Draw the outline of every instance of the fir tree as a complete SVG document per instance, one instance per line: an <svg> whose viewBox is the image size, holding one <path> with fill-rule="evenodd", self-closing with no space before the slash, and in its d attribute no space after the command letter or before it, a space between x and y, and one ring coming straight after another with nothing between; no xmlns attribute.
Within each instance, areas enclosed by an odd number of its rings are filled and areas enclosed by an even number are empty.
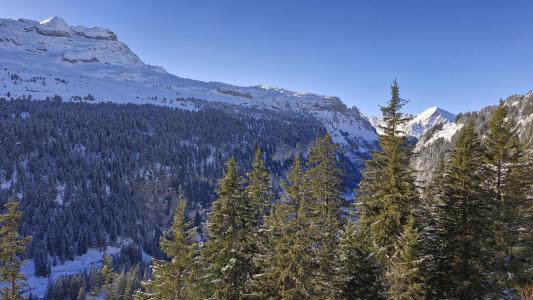
<svg viewBox="0 0 533 300"><path fill-rule="evenodd" d="M336 267L336 252L342 227L342 219L341 208L345 205L342 195L343 191L342 178L342 170L338 167L337 156L337 150L338 146L333 143L329 134L318 140L311 149L304 178L305 178L305 196L308 198L310 207L309 230L315 229L316 234L314 235L315 255L317 268L314 272L315 287L318 297L322 299L335 298L339 292L336 288L335 279Z"/></svg>
<svg viewBox="0 0 533 300"><path fill-rule="evenodd" d="M304 174L300 157L296 155L291 172L288 176L288 182L282 184L284 191L282 199L273 207L273 212L265 219L265 241L262 245L262 255L256 259L263 273L255 275L252 283L257 298L281 299L315 299L316 295L313 276L313 271L316 265L313 253L313 241L316 235L310 224L309 218L311 210L309 202L305 197L304 186Z"/></svg>
<svg viewBox="0 0 533 300"><path fill-rule="evenodd" d="M528 199L527 194L531 189L531 169L528 165L525 154L519 140L516 124L507 114L505 105L502 101L494 111L488 125L488 131L484 143L486 149L485 153L489 187L495 207L493 218L496 222L495 234L498 244L498 250L496 270L498 270L499 280L503 285L509 287L513 281L523 278L528 266L524 261L524 254L528 249L523 242L527 239L523 229L527 227L527 218L525 214L531 205L531 199Z"/></svg>
<svg viewBox="0 0 533 300"><path fill-rule="evenodd" d="M420 237L415 225L414 217L410 217L405 225L401 236L395 247L395 252L391 259L388 270L385 277L388 287L387 294L389 299L405 300L414 299L424 299L425 295L424 282L422 266L422 254L419 241Z"/></svg>
<svg viewBox="0 0 533 300"><path fill-rule="evenodd" d="M386 106L381 108L383 115L384 126L380 126L384 134L377 138L382 151L372 153L372 159L366 162L366 167L359 188L357 200L360 206L360 231L366 235L374 246L381 260L385 262L394 254L395 244L402 232L404 226L407 222L408 218L415 209L417 204L417 195L414 182L413 173L409 165L411 153L411 147L407 145L407 140L400 128L409 120L401 111L402 107L406 104L406 100L400 98L398 84L394 81L391 90L391 98Z"/></svg>
<svg viewBox="0 0 533 300"><path fill-rule="evenodd" d="M117 275L114 271L111 256L110 256L106 253L104 253L103 259L102 266L99 271L98 281L100 285L106 293L110 294L111 292L111 287Z"/></svg>
<svg viewBox="0 0 533 300"><path fill-rule="evenodd" d="M368 245L367 240L362 238L361 234L357 233L355 224L350 221L346 223L340 243L338 252L339 268L337 276L337 283L339 287L341 299L385 299L385 289L382 283L382 268L376 259L372 252L372 247Z"/></svg>
<svg viewBox="0 0 533 300"><path fill-rule="evenodd" d="M196 231L187 220L186 213L187 202L181 194L179 199L170 232L166 232L160 239L160 243L162 251L171 261L153 260L153 279L143 282L145 290L144 295L138 295L138 298L154 300L174 300L191 299L191 294L190 287L192 283L192 262L196 247L194 240ZM131 281L136 280L132 277Z"/></svg>
<svg viewBox="0 0 533 300"><path fill-rule="evenodd" d="M254 159L252 163L252 171L247 174L248 181L248 185L244 191L251 210L250 215L250 226L257 231L262 223L263 217L267 213L268 208L272 201L272 195L270 183L270 174L266 168L265 163L262 157L263 153L258 147L256 150Z"/></svg>
<svg viewBox="0 0 533 300"><path fill-rule="evenodd" d="M473 299L482 297L489 294L486 275L491 271L490 266L493 255L494 223L491 217L493 208L490 200L487 196L485 178L483 166L483 148L471 122L462 129L457 140L443 178L443 190L441 202L435 212L436 237L434 253L437 261L435 273L432 289L435 293L447 298Z"/></svg>
<svg viewBox="0 0 533 300"><path fill-rule="evenodd" d="M224 176L220 181L216 192L218 197L213 204L213 210L207 223L208 241L202 248L200 260L201 268L198 272L201 282L198 288L203 297L218 299L242 299L246 293L245 285L250 279L254 269L254 264L253 260L255 253L251 252L250 245L253 238L253 229L250 223L250 210L250 204L245 196L242 184L242 180L237 173L237 166L234 159L229 159Z"/></svg>
<svg viewBox="0 0 533 300"><path fill-rule="evenodd" d="M424 259L422 261L422 270L425 281L426 295L427 299L439 299L444 298L444 291L441 287L446 286L447 281L443 272L446 271L444 264L445 262L442 256L442 251L445 233L446 210L444 210L445 206L445 181L444 183L446 165L445 160L441 159L430 184L426 188L424 192L424 204L420 215L422 227L421 242L421 247Z"/></svg>
<svg viewBox="0 0 533 300"><path fill-rule="evenodd" d="M17 201L11 201L4 206L7 210L5 214L0 215L0 282L6 282L8 286L0 290L0 298L8 300L15 300L22 299L20 293L23 286L23 282L27 279L20 271L21 262L20 257L26 252L26 248L32 238L28 237L23 237L19 235L18 231L22 218L22 213L19 209L19 205Z"/></svg>

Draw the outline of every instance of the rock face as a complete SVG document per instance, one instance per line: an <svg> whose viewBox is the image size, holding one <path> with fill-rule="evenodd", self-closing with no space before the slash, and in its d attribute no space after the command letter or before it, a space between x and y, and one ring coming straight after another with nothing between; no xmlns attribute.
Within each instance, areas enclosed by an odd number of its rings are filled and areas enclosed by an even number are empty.
<svg viewBox="0 0 533 300"><path fill-rule="evenodd" d="M31 95L33 99L44 99L58 94L65 101L91 101L98 102L107 101L123 103L152 104L181 108L187 107L183 100L192 98L241 106L264 108L273 111L287 111L312 115L321 122L350 159L357 160L376 148L377 135L373 127L356 107L349 108L338 98L307 93L293 92L285 89L261 86L242 87L216 82L205 82L182 78L170 74L160 67L151 66L143 62L110 30L99 27L69 26L61 17L52 17L42 21L0 19L0 96L19 97Z"/></svg>

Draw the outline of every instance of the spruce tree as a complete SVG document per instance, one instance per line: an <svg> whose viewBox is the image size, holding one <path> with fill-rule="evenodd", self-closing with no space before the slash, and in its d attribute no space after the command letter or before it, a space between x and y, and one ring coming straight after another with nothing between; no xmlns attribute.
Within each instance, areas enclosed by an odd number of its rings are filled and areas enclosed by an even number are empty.
<svg viewBox="0 0 533 300"><path fill-rule="evenodd" d="M422 213L420 214L422 231L421 236L421 247L423 255L422 268L423 276L425 280L426 296L429 299L439 299L444 298L444 289L441 287L446 286L448 281L443 273L447 269L444 267L445 261L442 255L443 243L447 241L445 240L446 220L447 217L445 209L445 183L444 181L447 163L444 159L441 159L430 184L425 188L423 202Z"/></svg>
<svg viewBox="0 0 533 300"><path fill-rule="evenodd" d="M488 131L484 140L486 164L488 175L488 183L495 208L493 218L496 222L495 237L498 244L497 263L495 267L499 275L497 279L502 285L500 292L504 292L504 287L508 288L524 277L528 267L524 255L528 250L526 244L527 237L523 229L527 228L527 210L531 205L531 199L528 199L527 193L531 190L531 169L527 162L527 157L519 140L516 123L508 116L504 101L495 109L488 124Z"/></svg>
<svg viewBox="0 0 533 300"><path fill-rule="evenodd" d="M443 178L443 190L442 197L435 212L435 249L432 249L437 261L435 274L431 288L437 294L444 298L475 299L491 294L486 276L491 270L491 263L494 253L494 221L491 216L494 208L486 191L486 183L483 165L484 161L483 150L478 136L474 130L474 125L471 121L460 132L452 153Z"/></svg>
<svg viewBox="0 0 533 300"><path fill-rule="evenodd" d="M174 217L170 232L166 232L160 239L160 243L162 251L171 261L157 260L153 260L153 268L152 279L142 283L145 290L144 295L138 295L138 298L154 300L178 300L189 299L192 297L190 288L192 284L192 262L195 252L195 230L187 220L186 211L187 203L182 194L180 195Z"/></svg>
<svg viewBox="0 0 533 300"><path fill-rule="evenodd" d="M339 268L336 278L340 292L339 299L385 299L385 289L382 283L383 269L372 252L373 249L357 230L356 225L353 221L348 221L345 226L343 234L340 242L338 254Z"/></svg>
<svg viewBox="0 0 533 300"><path fill-rule="evenodd" d="M270 182L270 174L266 168L263 158L263 152L257 147L252 164L252 171L247 174L248 184L244 192L251 210L250 215L250 226L257 231L258 231L264 216L267 212L272 201L272 194Z"/></svg>
<svg viewBox="0 0 533 300"><path fill-rule="evenodd" d="M99 271L98 277L98 281L103 290L108 294L112 293L111 292L111 287L117 275L114 271L113 266L112 260L111 256L106 253L108 252L104 253L103 258L102 266Z"/></svg>
<svg viewBox="0 0 533 300"><path fill-rule="evenodd" d="M335 283L336 265L336 252L342 227L342 212L341 208L346 204L342 196L343 191L342 178L343 172L338 165L337 156L338 146L332 142L331 136L328 134L317 141L311 149L307 164L307 170L304 177L305 181L304 185L310 208L310 230L316 229L316 233L314 237L315 255L317 267L314 273L315 289L319 298L324 299L332 299L336 298L339 292Z"/></svg>
<svg viewBox="0 0 533 300"><path fill-rule="evenodd" d="M313 271L316 265L313 253L313 241L316 235L310 222L311 209L309 205L309 200L305 197L304 182L304 174L300 157L296 156L291 170L288 176L288 182L282 184L284 192L281 200L273 206L273 211L265 220L265 241L262 245L262 255L255 259L263 272L254 276L253 283L256 298L281 299L316 299L315 287L313 281Z"/></svg>
<svg viewBox="0 0 533 300"><path fill-rule="evenodd" d="M391 90L391 98L386 106L380 108L383 114L384 126L380 126L383 133L378 139L381 151L373 152L371 160L367 161L365 170L359 188L357 200L360 207L360 218L359 225L362 233L366 235L375 249L381 261L385 262L395 253L395 245L411 213L415 210L418 201L414 181L413 172L409 166L412 149L407 143L407 139L400 128L409 120L401 111L402 107L406 104L406 100L400 98L398 84L394 80Z"/></svg>
<svg viewBox="0 0 533 300"><path fill-rule="evenodd" d="M253 260L255 253L250 251L250 245L253 238L253 229L250 223L250 214L252 210L242 187L242 180L237 173L237 164L233 158L228 161L224 177L219 181L219 185L216 191L217 197L213 204L213 208L207 223L208 241L201 250L199 275L200 284L197 288L203 297L217 299L242 299L246 293L245 286L250 279L255 268Z"/></svg>
<svg viewBox="0 0 533 300"><path fill-rule="evenodd" d="M24 255L27 246L32 238L28 237L23 237L19 235L18 231L22 218L22 213L19 209L19 205L17 201L10 201L5 206L6 210L5 214L0 215L0 282L4 282L8 285L0 291L0 298L8 300L14 300L23 299L20 293L24 285L23 283L26 279L24 275L20 272L20 267L22 263L20 257Z"/></svg>
<svg viewBox="0 0 533 300"><path fill-rule="evenodd" d="M425 290L422 266L422 256L420 240L420 236L415 226L414 217L410 217L405 225L402 233L395 247L395 252L391 259L385 278L388 288L387 293L388 299L404 300L415 299L424 299L425 295Z"/></svg>

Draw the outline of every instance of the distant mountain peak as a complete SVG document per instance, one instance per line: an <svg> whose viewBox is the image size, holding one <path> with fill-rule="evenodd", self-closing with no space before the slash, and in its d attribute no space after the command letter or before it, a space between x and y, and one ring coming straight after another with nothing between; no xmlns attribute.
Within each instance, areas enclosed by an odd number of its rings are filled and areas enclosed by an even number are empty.
<svg viewBox="0 0 533 300"><path fill-rule="evenodd" d="M454 121L456 116L452 113L436 106L432 106L419 114L413 116L413 119L403 126L401 129L407 135L419 138L428 130L434 126L438 124L442 124L449 123ZM381 133L379 126L383 126L381 118L377 117L370 117L369 120L370 122L375 128L378 133Z"/></svg>
<svg viewBox="0 0 533 300"><path fill-rule="evenodd" d="M45 19L39 22L39 24L47 26L58 27L68 28L68 26L66 22L60 17L56 16L54 16Z"/></svg>

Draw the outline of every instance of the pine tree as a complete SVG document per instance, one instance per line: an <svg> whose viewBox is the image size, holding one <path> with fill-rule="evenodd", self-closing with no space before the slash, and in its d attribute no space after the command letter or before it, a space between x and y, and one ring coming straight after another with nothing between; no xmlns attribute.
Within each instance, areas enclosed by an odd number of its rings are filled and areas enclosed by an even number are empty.
<svg viewBox="0 0 533 300"><path fill-rule="evenodd" d="M528 165L523 147L520 143L516 124L507 114L505 105L502 101L493 113L488 125L488 132L484 140L486 163L488 173L489 187L495 207L493 218L496 222L496 232L495 237L498 243L497 265L495 266L498 271L498 278L502 286L500 292L504 292L504 287L509 287L513 285L512 281L520 279L527 270L527 264L523 262L526 249L524 242L527 238L523 229L527 227L525 214L532 201L527 196L528 190L531 190L531 169Z"/></svg>
<svg viewBox="0 0 533 300"><path fill-rule="evenodd" d="M101 286L106 293L110 294L111 292L111 284L112 286L114 280L117 275L114 271L111 257L106 253L104 253L103 258L102 266L99 271L98 281Z"/></svg>
<svg viewBox="0 0 533 300"><path fill-rule="evenodd" d="M314 237L315 253L317 268L314 272L315 289L319 298L324 299L332 299L336 298L339 292L336 288L335 279L336 267L336 252L342 227L342 208L345 204L342 194L344 192L342 182L342 172L338 165L337 156L337 150L338 146L332 142L331 136L329 134L318 140L311 149L307 164L307 170L305 173L305 184L306 196L310 202L309 205L311 210L309 222L310 222L310 230L316 228L316 233Z"/></svg>
<svg viewBox="0 0 533 300"><path fill-rule="evenodd" d="M443 288L447 283L445 276L442 272L446 270L444 266L445 261L442 256L443 240L447 215L445 209L445 184L444 180L445 176L446 162L442 158L439 163L431 182L426 188L424 192L424 204L420 215L422 231L421 236L421 247L423 255L422 268L423 276L425 280L426 294L427 299L441 299L445 297Z"/></svg>
<svg viewBox="0 0 533 300"><path fill-rule="evenodd" d="M382 283L382 268L372 253L372 247L368 245L367 240L362 238L361 234L357 233L355 224L351 221L348 221L345 226L342 238L340 242L338 254L339 264L339 269L337 275L337 283L339 287L341 299L385 299L385 289Z"/></svg>
<svg viewBox="0 0 533 300"><path fill-rule="evenodd" d="M86 287L82 286L79 291L78 293L77 300L85 300L86 296L85 298L86 293L85 288Z"/></svg>
<svg viewBox="0 0 533 300"><path fill-rule="evenodd" d="M273 211L265 220L265 241L262 245L262 254L256 260L261 268L262 272L256 275L252 283L257 298L280 299L316 299L313 280L313 271L316 265L313 253L313 242L315 234L310 226L309 217L311 210L309 206L309 201L305 198L304 185L304 174L300 157L296 156L291 170L288 176L288 182L282 184L284 191L282 199L273 207Z"/></svg>
<svg viewBox="0 0 533 300"><path fill-rule="evenodd" d="M483 148L471 122L462 129L457 140L443 178L443 189L442 198L435 212L435 247L432 251L435 255L437 261L433 283L430 288L437 294L445 298L475 299L489 294L486 275L490 272L491 260L494 254L493 235L494 223L491 217L494 208L487 196L484 170Z"/></svg>
<svg viewBox="0 0 533 300"><path fill-rule="evenodd" d="M414 181L413 172L409 165L412 148L407 144L407 140L400 128L409 120L401 111L402 107L406 104L406 100L400 99L398 84L394 81L391 90L391 98L386 106L381 108L383 115L384 126L380 126L384 134L377 138L382 151L372 153L372 159L366 162L366 167L359 188L357 200L360 206L360 218L359 225L362 233L366 235L374 246L381 261L385 262L394 254L395 244L402 232L404 226L407 222L408 218L415 209L418 201Z"/></svg>
<svg viewBox="0 0 533 300"><path fill-rule="evenodd" d="M153 279L143 282L145 292L137 296L143 299L158 300L179 300L191 298L192 272L192 261L195 254L196 245L194 241L196 231L187 220L186 213L187 203L182 194L180 195L170 232L166 232L160 239L160 243L162 251L171 261L153 260Z"/></svg>
<svg viewBox="0 0 533 300"><path fill-rule="evenodd" d="M252 171L247 174L248 181L248 185L244 191L251 210L250 215L250 225L254 230L258 231L264 216L267 212L272 200L272 193L270 183L270 174L266 168L265 163L262 157L263 155L262 151L258 148L256 150L254 159L252 163Z"/></svg>
<svg viewBox="0 0 533 300"><path fill-rule="evenodd" d="M253 260L255 255L250 248L254 230L250 223L252 209L242 187L242 180L237 173L237 166L234 159L229 159L224 176L220 181L216 192L218 197L213 204L213 209L207 224L208 240L201 250L199 276L200 283L197 289L204 297L218 299L242 299L246 293L245 286L250 279L255 269Z"/></svg>
<svg viewBox="0 0 533 300"><path fill-rule="evenodd" d="M425 295L425 291L422 264L422 254L419 241L420 237L415 225L414 217L411 216L405 225L401 236L395 247L395 252L391 259L388 270L385 277L388 287L387 295L389 299L403 300L416 299L424 299Z"/></svg>
<svg viewBox="0 0 533 300"><path fill-rule="evenodd" d="M21 261L20 256L24 255L27 246L32 239L29 237L21 237L18 232L22 217L22 213L19 209L19 205L17 201L11 201L4 206L7 210L5 214L0 215L0 282L7 282L8 286L0 291L0 298L8 300L13 300L24 299L20 295L23 283L26 279L24 275L20 272Z"/></svg>

